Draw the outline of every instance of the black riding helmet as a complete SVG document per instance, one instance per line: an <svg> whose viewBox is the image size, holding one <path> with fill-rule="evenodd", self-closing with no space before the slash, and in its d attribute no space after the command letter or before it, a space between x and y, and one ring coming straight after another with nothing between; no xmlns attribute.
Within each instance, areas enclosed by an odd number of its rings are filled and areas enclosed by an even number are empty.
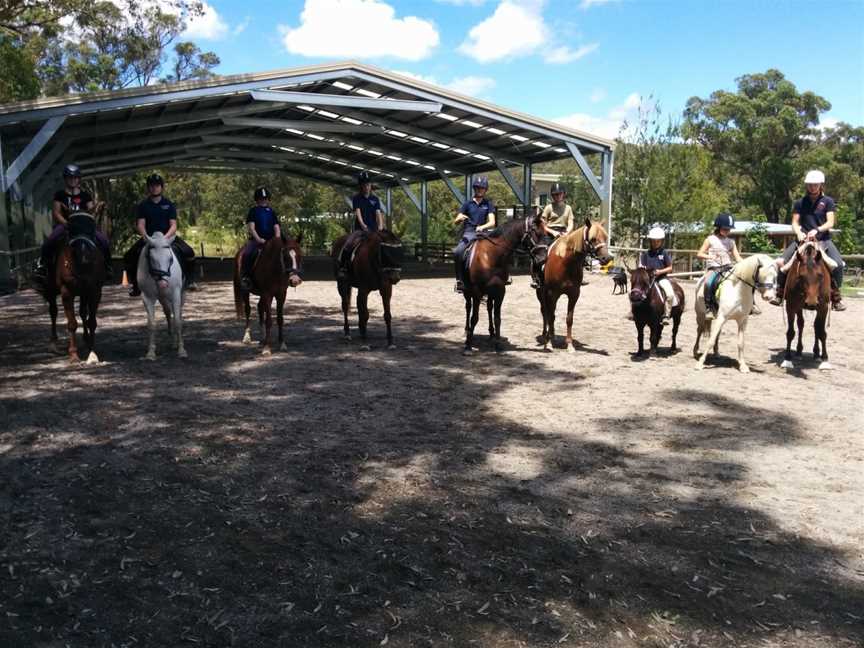
<svg viewBox="0 0 864 648"><path fill-rule="evenodd" d="M358 174L357 179L358 185L371 184L372 180L368 172L363 171Z"/></svg>
<svg viewBox="0 0 864 648"><path fill-rule="evenodd" d="M733 229L735 225L734 219L730 213L724 212L717 215L714 221L714 228Z"/></svg>
<svg viewBox="0 0 864 648"><path fill-rule="evenodd" d="M80 169L76 164L70 164L66 165L63 171L63 177L75 177L80 178L82 175Z"/></svg>
<svg viewBox="0 0 864 648"><path fill-rule="evenodd" d="M160 174L153 173L147 177L146 182L148 188L152 186L159 185L164 187L164 181Z"/></svg>
<svg viewBox="0 0 864 648"><path fill-rule="evenodd" d="M475 178L472 184L472 188L483 188L488 190L489 185L487 176L479 176Z"/></svg>
<svg viewBox="0 0 864 648"><path fill-rule="evenodd" d="M558 182L554 182L550 188L550 194L561 193L566 193L564 186Z"/></svg>
<svg viewBox="0 0 864 648"><path fill-rule="evenodd" d="M265 187L257 187L254 192L254 200L270 200L272 195L270 191Z"/></svg>

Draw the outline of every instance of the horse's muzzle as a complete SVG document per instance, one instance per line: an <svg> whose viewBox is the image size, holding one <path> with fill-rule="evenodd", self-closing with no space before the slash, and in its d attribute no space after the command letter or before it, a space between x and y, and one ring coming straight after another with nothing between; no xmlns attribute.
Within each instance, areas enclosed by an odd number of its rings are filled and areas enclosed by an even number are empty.
<svg viewBox="0 0 864 648"><path fill-rule="evenodd" d="M384 272L391 284L394 285L398 283L401 279L401 270L388 270Z"/></svg>
<svg viewBox="0 0 864 648"><path fill-rule="evenodd" d="M295 287L299 286L302 282L302 279L297 273L290 275L289 280L289 284L291 287Z"/></svg>
<svg viewBox="0 0 864 648"><path fill-rule="evenodd" d="M631 290L629 293L629 298L632 304L639 304L643 302L647 299L647 293L641 290Z"/></svg>

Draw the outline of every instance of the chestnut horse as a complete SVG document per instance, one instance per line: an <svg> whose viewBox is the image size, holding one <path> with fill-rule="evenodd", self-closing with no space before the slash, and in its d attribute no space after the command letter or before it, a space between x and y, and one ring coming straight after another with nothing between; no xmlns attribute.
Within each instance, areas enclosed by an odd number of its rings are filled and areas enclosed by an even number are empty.
<svg viewBox="0 0 864 648"><path fill-rule="evenodd" d="M636 356L644 355L644 327L648 325L650 332L650 353L656 353L664 326L662 320L664 309L664 299L661 295L656 283L656 278L652 270L644 268L638 268L633 270L630 277L631 287L629 295L633 317L637 330L638 349ZM679 284L670 278L670 282L677 298L677 305L673 307L671 313L673 322L671 352L675 352L677 348L677 335L685 303L684 294Z"/></svg>
<svg viewBox="0 0 864 648"><path fill-rule="evenodd" d="M393 340L391 320L391 302L393 287L401 280L401 269L402 247L401 241L387 229L368 234L359 244L352 256L347 278L343 279L338 278L339 256L348 235L342 237L334 242L331 250L338 291L341 297L344 337L347 342L351 340L348 318L352 288L357 288L357 306L362 350L370 350L367 338L367 325L369 317L368 296L370 292L379 291L382 299L386 329L387 347L391 350L396 348Z"/></svg>
<svg viewBox="0 0 864 648"><path fill-rule="evenodd" d="M482 298L486 296L489 321L489 334L496 352L501 351L501 311L514 252L518 249L527 252L536 246L540 237L539 228L539 216L535 215L512 220L488 235L478 237L465 255L469 262L463 293L465 299L466 321L465 327L466 337L463 355L471 355L474 329L479 319L479 310Z"/></svg>
<svg viewBox="0 0 864 648"><path fill-rule="evenodd" d="M295 287L302 283L302 251L300 247L302 236L295 239L275 236L266 242L256 261L251 274L253 285L251 292L259 296L258 306L259 324L265 328L265 337L260 343L263 348L262 355L271 355L272 303L275 296L276 302L276 317L278 329L278 347L280 351L286 350L283 334L284 317L283 312L288 286ZM241 250L235 255L234 274L234 288L235 306L238 319L245 319L244 343L251 343L250 320L250 291L244 290L241 285Z"/></svg>
<svg viewBox="0 0 864 648"><path fill-rule="evenodd" d="M67 321L69 361L74 363L79 361L76 339L77 322L75 310L75 296L79 297L79 309L82 322L84 342L89 348L87 363L94 364L99 362L95 346L95 333L97 326L97 313L102 294L102 287L106 279L105 260L98 244L95 240L95 218L87 213L78 211L68 218L68 235L59 245L53 276L46 277L45 283L36 287L48 303L51 320L51 342L57 344L57 295L61 297Z"/></svg>
<svg viewBox="0 0 864 648"><path fill-rule="evenodd" d="M796 356L801 357L803 350L802 338L804 323L803 309L816 311L814 326L815 338L813 350L814 359L820 358L819 370L829 370L833 368L828 361L826 323L830 308L831 272L823 252L814 242L808 242L799 247L797 252L790 262L785 285L785 302L788 324L786 335L787 342L784 360L780 366L788 369L795 368L792 361L791 344L795 334L795 323L797 322L798 336Z"/></svg>
<svg viewBox="0 0 864 648"><path fill-rule="evenodd" d="M544 270L544 281L536 291L543 319L543 330L542 335L545 351L554 343L554 327L556 306L560 296L566 294L568 299L566 325L566 347L570 353L574 351L572 333L573 313L580 294L586 257L590 255L604 265L612 260L607 249L608 236L601 224L586 218L584 225L567 234L556 239L549 248Z"/></svg>

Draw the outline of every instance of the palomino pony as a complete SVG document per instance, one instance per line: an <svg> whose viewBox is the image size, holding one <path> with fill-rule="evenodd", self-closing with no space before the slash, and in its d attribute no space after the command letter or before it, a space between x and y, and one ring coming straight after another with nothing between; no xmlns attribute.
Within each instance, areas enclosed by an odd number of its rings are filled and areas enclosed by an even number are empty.
<svg viewBox="0 0 864 648"><path fill-rule="evenodd" d="M468 264L463 292L466 312L466 337L463 355L472 355L474 329L479 320L479 310L482 298L486 296L489 321L489 334L496 352L501 351L501 310L506 290L506 285L514 252L518 249L527 252L536 245L540 237L538 226L540 217L536 215L512 220L487 236L478 237L466 253Z"/></svg>
<svg viewBox="0 0 864 648"><path fill-rule="evenodd" d="M283 351L287 349L283 336L283 311L288 287L296 287L302 283L302 251L300 247L302 236L295 240L289 237L282 238L274 236L264 245L252 270L253 287L251 292L260 296L258 303L259 322L265 330L265 337L261 342L263 355L271 355L272 302L275 296L279 351ZM244 343L251 343L250 322L250 291L243 290L241 286L241 249L235 257L234 274L234 291L235 305L238 319L245 319Z"/></svg>
<svg viewBox="0 0 864 648"><path fill-rule="evenodd" d="M562 294L566 294L568 299L567 310L567 320L566 347L569 352L574 352L572 333L573 313L580 294L586 256L594 257L602 264L608 263L611 259L607 249L608 236L601 224L586 218L584 225L557 239L550 245L544 270L544 281L536 291L543 319L543 332L544 350L548 350L550 345L554 345L554 325L557 302Z"/></svg>
<svg viewBox="0 0 864 648"><path fill-rule="evenodd" d="M803 350L802 338L804 322L803 309L816 310L814 325L815 338L813 350L813 357L821 359L819 370L834 369L828 361L826 321L830 310L831 274L831 261L814 242L808 242L801 245L785 269L788 271L785 287L785 301L788 324L786 335L787 341L785 355L781 368L794 369L790 347L795 334L794 326L797 321L798 337L796 356L801 357Z"/></svg>
<svg viewBox="0 0 864 648"><path fill-rule="evenodd" d="M95 220L89 213L78 212L68 218L68 236L59 246L53 275L46 278L44 284L36 286L48 303L51 320L51 342L57 345L57 295L61 297L67 321L69 361L74 363L79 361L76 339L77 322L75 310L75 296L79 297L79 309L82 322L84 342L89 348L87 363L94 364L99 362L95 347L95 333L97 325L97 312L101 299L102 287L106 279L104 256L95 240Z"/></svg>
<svg viewBox="0 0 864 648"><path fill-rule="evenodd" d="M693 350L694 357L699 359L697 369L703 369L709 350L713 347L715 356L718 352L719 336L723 326L729 320L735 320L738 324L738 363L740 372L748 372L749 368L744 359L744 336L749 316L752 310L756 291L767 301L774 298L775 285L778 268L770 256L763 254L755 254L734 265L730 273L720 282L717 315L713 321L707 319L704 295L704 276L697 286L696 295L697 335ZM704 353L699 354L699 343L703 335L708 335L708 343Z"/></svg>
<svg viewBox="0 0 864 648"><path fill-rule="evenodd" d="M344 340L351 341L348 317L352 288L357 288L357 306L361 339L361 349L370 350L367 340L367 325L369 317L368 296L370 292L379 291L382 299L387 340L387 348L391 350L396 348L393 339L391 321L391 302L393 286L401 280L402 243L390 230L382 230L369 234L358 246L354 252L350 263L348 277L342 280L338 276L339 255L348 235L342 237L333 243L331 255L334 260L334 272L337 278L337 287L340 295L344 322Z"/></svg>
<svg viewBox="0 0 864 648"><path fill-rule="evenodd" d="M146 359L156 360L156 347L155 340L156 334L155 305L159 301L165 313L169 334L173 336L179 358L187 358L182 335L182 311L184 302L183 279L181 266L172 248L174 236L167 237L161 232L145 237L146 245L142 248L137 269L137 279L148 320L149 341Z"/></svg>
<svg viewBox="0 0 864 648"><path fill-rule="evenodd" d="M657 352L663 329L663 317L665 306L665 301L659 290L654 272L645 268L638 268L633 270L630 277L631 289L629 294L634 322L636 326L638 346L637 356L644 355L644 327L648 325L650 332L650 355ZM671 309L672 323L672 340L670 352L675 352L677 348L677 335L685 303L684 294L679 284L670 277L670 282L677 298L677 304Z"/></svg>

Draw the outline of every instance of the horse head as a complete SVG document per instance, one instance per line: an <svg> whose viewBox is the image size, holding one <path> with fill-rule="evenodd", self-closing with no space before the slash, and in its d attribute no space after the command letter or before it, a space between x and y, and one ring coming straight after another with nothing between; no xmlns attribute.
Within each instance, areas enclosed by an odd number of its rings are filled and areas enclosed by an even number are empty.
<svg viewBox="0 0 864 648"><path fill-rule="evenodd" d="M820 301L827 302L830 296L830 286L828 295L823 294L828 271L822 257L822 252L812 240L799 247L797 253L798 262L797 266L798 284L803 290L804 307L808 309L815 309L819 306Z"/></svg>
<svg viewBox="0 0 864 648"><path fill-rule="evenodd" d="M295 239L288 236L283 237L281 254L283 266L289 277L289 286L296 287L302 283L302 260L303 256L300 244L302 240L302 233Z"/></svg>
<svg viewBox="0 0 864 648"><path fill-rule="evenodd" d="M632 305L639 305L649 300L651 287L653 283L653 272L645 268L637 268L631 272L630 277L631 289L629 293L629 298Z"/></svg>
<svg viewBox="0 0 864 648"><path fill-rule="evenodd" d="M382 229L374 234L378 237L379 247L379 259L382 266L382 271L393 285L397 284L401 279L401 267L403 255L402 242L393 232L387 229Z"/></svg>
<svg viewBox="0 0 864 648"><path fill-rule="evenodd" d="M758 258L756 270L753 277L755 286L764 300L769 301L773 300L776 294L775 290L778 271L778 265L767 255L754 255Z"/></svg>
<svg viewBox="0 0 864 648"><path fill-rule="evenodd" d="M175 257L171 248L175 235L167 237L161 232L157 232L150 236L145 236L149 265L149 273L154 279L160 289L167 289L168 285L168 280L171 276Z"/></svg>
<svg viewBox="0 0 864 648"><path fill-rule="evenodd" d="M592 222L589 217L585 219L585 241L587 252L592 256L598 260L601 265L605 265L613 260L608 250L608 235L600 222Z"/></svg>

